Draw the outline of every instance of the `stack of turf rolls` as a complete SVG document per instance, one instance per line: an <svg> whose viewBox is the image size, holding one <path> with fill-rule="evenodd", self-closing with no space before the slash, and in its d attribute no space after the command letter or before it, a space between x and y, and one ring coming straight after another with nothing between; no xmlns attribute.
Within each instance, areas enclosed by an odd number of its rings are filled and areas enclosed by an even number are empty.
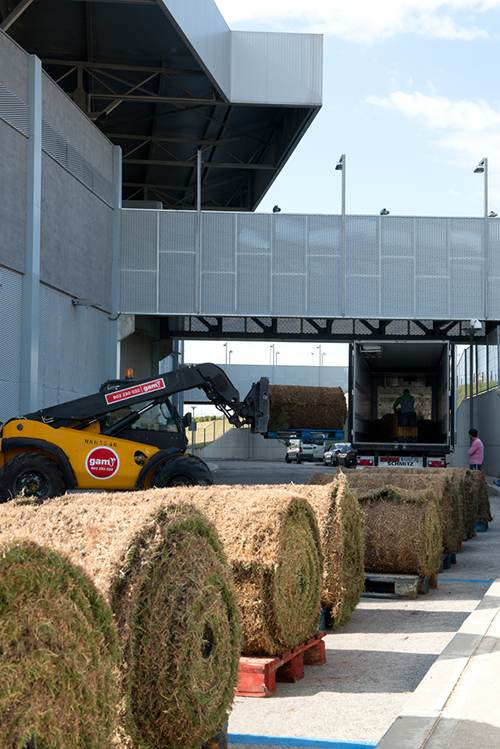
<svg viewBox="0 0 500 749"><path fill-rule="evenodd" d="M322 605L330 610L331 617L335 626L341 626L348 621L359 600L364 588L364 540L363 515L356 496L348 484L345 476L341 474L338 478L332 479L324 486L297 487L306 497L315 511L319 526L324 563L322 594Z"/></svg>
<svg viewBox="0 0 500 749"><path fill-rule="evenodd" d="M317 631L320 603L323 563L317 522L311 506L294 488L274 486L217 486L175 491L175 496L194 503L214 524L232 568L242 627L242 654L247 655L277 655L306 641Z"/></svg>
<svg viewBox="0 0 500 749"><path fill-rule="evenodd" d="M402 489L422 491L428 488L432 490L438 501L441 513L443 535L442 540L443 549L445 553L455 553L459 550L463 535L463 495L461 483L458 476L452 471L436 471L429 469L420 472L413 469L376 469L366 471L360 471L351 470L346 472L347 480L353 488L360 491L376 488L382 488L388 484Z"/></svg>
<svg viewBox="0 0 500 749"><path fill-rule="evenodd" d="M240 649L240 628L230 571L215 529L195 507L166 499L168 492L152 491L140 493L86 494L65 496L35 507L12 503L2 506L0 586L0 696L0 747L23 747L26 737L36 737L38 746L54 749L78 748L107 749L112 745L145 749L193 749L213 737L225 723L234 692ZM116 685L121 692L119 715L114 715ZM34 538L50 551L33 546ZM119 648L113 631L116 626Z"/></svg>

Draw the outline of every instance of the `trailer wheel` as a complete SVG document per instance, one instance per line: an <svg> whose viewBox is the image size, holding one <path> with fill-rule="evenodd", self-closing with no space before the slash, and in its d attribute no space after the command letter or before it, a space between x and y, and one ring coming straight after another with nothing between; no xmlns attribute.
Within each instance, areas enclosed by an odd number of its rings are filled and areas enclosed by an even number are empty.
<svg viewBox="0 0 500 749"><path fill-rule="evenodd" d="M196 456L184 455L161 464L156 471L151 482L151 486L160 488L182 486L209 485L213 485L213 480L211 472L206 463Z"/></svg>
<svg viewBox="0 0 500 749"><path fill-rule="evenodd" d="M41 503L49 498L62 495L66 492L66 486L62 473L54 461L42 453L26 452L17 455L6 463L0 478L1 489L0 494L0 501L5 501L19 496L33 499L35 501Z"/></svg>

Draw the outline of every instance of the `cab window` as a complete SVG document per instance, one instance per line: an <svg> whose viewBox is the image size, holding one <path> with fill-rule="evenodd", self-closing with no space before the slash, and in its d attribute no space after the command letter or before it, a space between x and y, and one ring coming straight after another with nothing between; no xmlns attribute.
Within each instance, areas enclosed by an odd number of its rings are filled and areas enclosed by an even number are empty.
<svg viewBox="0 0 500 749"><path fill-rule="evenodd" d="M154 406L142 414L136 422L126 429L134 430L162 432L178 432L177 423L171 412L167 403L161 403ZM128 415L143 408L145 404L135 404L106 415L104 427L109 427Z"/></svg>

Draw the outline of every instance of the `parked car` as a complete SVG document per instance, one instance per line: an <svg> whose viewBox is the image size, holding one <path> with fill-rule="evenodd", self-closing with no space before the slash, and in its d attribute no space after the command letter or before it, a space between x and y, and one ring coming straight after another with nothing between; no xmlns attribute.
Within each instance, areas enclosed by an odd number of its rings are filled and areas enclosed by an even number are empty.
<svg viewBox="0 0 500 749"><path fill-rule="evenodd" d="M325 465L336 466L343 466L347 468L352 468L357 466L357 455L350 443L334 443L331 447L324 452L323 461Z"/></svg>
<svg viewBox="0 0 500 749"><path fill-rule="evenodd" d="M322 461L323 459L325 449L325 445L324 441L304 440L291 440L285 456L285 461L288 463L295 462L300 463L304 461Z"/></svg>

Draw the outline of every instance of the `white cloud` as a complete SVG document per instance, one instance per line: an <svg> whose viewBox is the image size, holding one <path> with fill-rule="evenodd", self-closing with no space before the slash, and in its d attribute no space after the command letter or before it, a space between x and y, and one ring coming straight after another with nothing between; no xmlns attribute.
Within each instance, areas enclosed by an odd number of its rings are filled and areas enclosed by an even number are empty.
<svg viewBox="0 0 500 749"><path fill-rule="evenodd" d="M430 140L433 145L447 152L455 164L471 170L481 158L489 155L493 158L500 150L500 109L496 109L483 100L455 100L440 96L430 96L417 92L409 93L396 90L385 97L368 97L367 102L375 106L391 110L404 115L408 118L418 122L429 131ZM492 187L492 196L500 202L500 174L495 170L493 160L490 165L490 176Z"/></svg>
<svg viewBox="0 0 500 749"><path fill-rule="evenodd" d="M291 25L299 30L327 33L354 41L369 42L405 33L411 33L444 39L471 40L488 37L488 32L476 24L476 20L461 24L456 16L462 13L479 17L482 12L500 8L500 0L377 0L310 0L306 3L302 0L253 0L247 3L240 0L216 0L221 11L231 25L236 25L241 22L265 23L268 27L289 29Z"/></svg>
<svg viewBox="0 0 500 749"><path fill-rule="evenodd" d="M402 91L395 91L384 97L371 96L367 98L368 103L381 107L398 111L413 119L417 119L426 126L435 129L456 129L467 132L479 132L500 126L500 110L496 110L484 100L452 100L446 97L426 95L420 92L409 93Z"/></svg>

